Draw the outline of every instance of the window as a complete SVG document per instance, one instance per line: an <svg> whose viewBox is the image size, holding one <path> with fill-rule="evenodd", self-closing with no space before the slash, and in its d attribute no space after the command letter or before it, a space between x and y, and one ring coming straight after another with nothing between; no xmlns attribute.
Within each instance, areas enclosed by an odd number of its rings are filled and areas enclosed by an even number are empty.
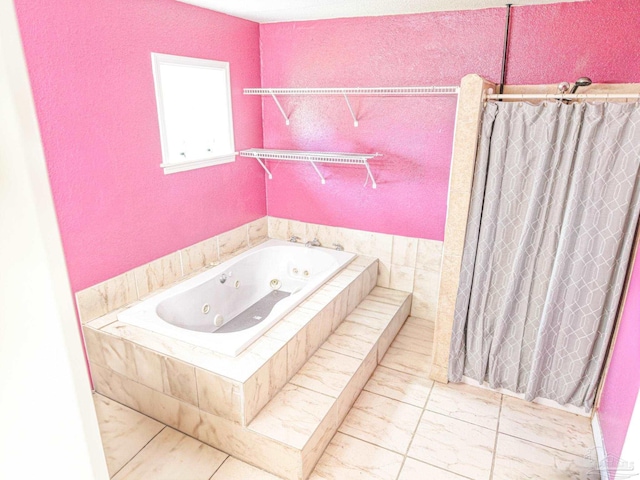
<svg viewBox="0 0 640 480"><path fill-rule="evenodd" d="M210 60L152 53L152 60L163 160L162 166L166 174L235 161L235 151L231 104L229 63Z"/></svg>

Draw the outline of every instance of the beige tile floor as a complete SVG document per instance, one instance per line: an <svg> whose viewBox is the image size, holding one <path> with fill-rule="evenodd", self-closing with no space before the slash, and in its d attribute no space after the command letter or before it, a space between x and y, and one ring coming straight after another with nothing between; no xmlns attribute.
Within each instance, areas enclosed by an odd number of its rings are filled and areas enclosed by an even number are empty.
<svg viewBox="0 0 640 480"><path fill-rule="evenodd" d="M427 379L433 324L425 320L410 317L346 418L311 475L312 480L440 480L573 479L590 480L598 478L591 428L587 418L529 403L472 386L435 384ZM158 480L277 480L275 476L251 466L96 393L94 397L110 475L115 480L151 479Z"/></svg>

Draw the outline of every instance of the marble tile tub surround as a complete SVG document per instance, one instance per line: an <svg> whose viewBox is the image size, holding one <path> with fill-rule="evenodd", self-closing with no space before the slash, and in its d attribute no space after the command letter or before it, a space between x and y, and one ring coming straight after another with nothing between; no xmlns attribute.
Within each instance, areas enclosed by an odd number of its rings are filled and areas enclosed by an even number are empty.
<svg viewBox="0 0 640 480"><path fill-rule="evenodd" d="M379 259L379 268L377 284L382 287L413 293L412 310L410 315L435 321L437 310L443 243L435 240L407 237L315 224L268 216L268 234L270 238L288 240L294 235L304 242L317 238L323 246L331 248L338 242L347 251Z"/></svg>
<svg viewBox="0 0 640 480"><path fill-rule="evenodd" d="M267 237L267 217L263 217L160 258L76 293L76 302L80 319L83 324L109 313L117 309L143 298L159 289L166 287L208 266L213 266L265 241Z"/></svg>
<svg viewBox="0 0 640 480"><path fill-rule="evenodd" d="M410 310L411 295L375 286L370 295L342 322L351 324L350 335L342 334L343 339L340 343L326 341L298 373L266 406L247 427L213 414L179 399L151 388L110 369L96 364L93 372L97 392L124 404L192 437L287 479L296 480L307 478L391 342L403 325ZM347 336L359 344L363 333L371 329L377 330L375 336L368 336L368 351L358 348L357 352L348 348ZM371 320L368 326L361 322L368 316ZM332 336L339 335L340 325ZM337 344L340 352L333 349ZM324 370L318 367L326 364ZM391 312L390 305L396 308Z"/></svg>
<svg viewBox="0 0 640 480"><path fill-rule="evenodd" d="M216 265L270 238L288 240L295 235L303 242L317 237L323 246L333 248L333 243L340 243L347 251L379 259L378 286L414 293L411 316L435 320L437 310L443 243L439 241L377 233L308 223L273 217L263 217L254 221L160 258L76 293L76 301L81 322L86 323L145 297L209 266Z"/></svg>
<svg viewBox="0 0 640 480"><path fill-rule="evenodd" d="M358 257L237 357L229 357L117 321L117 311L83 325L85 340L92 374L96 366L105 367L135 382L194 406L211 414L242 425L247 425L340 325L340 321L350 313L375 286L377 270L377 259Z"/></svg>

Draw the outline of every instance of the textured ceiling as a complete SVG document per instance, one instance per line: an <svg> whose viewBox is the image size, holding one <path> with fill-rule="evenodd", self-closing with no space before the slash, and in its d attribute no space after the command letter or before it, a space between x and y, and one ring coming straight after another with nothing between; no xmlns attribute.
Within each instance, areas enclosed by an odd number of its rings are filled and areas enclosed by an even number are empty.
<svg viewBox="0 0 640 480"><path fill-rule="evenodd" d="M337 18L408 14L439 11L466 10L499 7L504 7L508 0L352 0L178 0L180 1L261 23L311 20ZM511 0L514 6L523 5L544 4L579 1L583 0Z"/></svg>

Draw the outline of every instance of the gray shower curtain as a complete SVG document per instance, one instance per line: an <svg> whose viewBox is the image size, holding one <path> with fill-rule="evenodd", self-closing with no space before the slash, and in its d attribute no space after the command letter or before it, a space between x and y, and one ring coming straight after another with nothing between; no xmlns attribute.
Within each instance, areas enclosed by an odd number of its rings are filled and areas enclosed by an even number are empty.
<svg viewBox="0 0 640 480"><path fill-rule="evenodd" d="M489 103L485 109L476 165L454 322L449 365L449 380L459 382L464 376L525 395L528 400L540 397L587 408L592 406L619 304L640 210L640 108L637 104Z"/></svg>

